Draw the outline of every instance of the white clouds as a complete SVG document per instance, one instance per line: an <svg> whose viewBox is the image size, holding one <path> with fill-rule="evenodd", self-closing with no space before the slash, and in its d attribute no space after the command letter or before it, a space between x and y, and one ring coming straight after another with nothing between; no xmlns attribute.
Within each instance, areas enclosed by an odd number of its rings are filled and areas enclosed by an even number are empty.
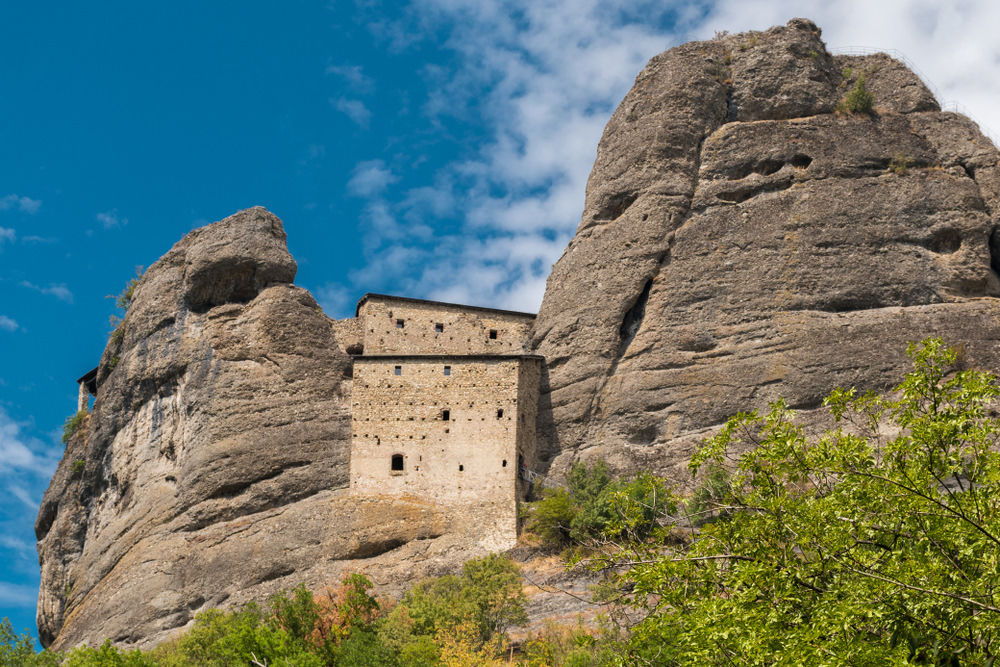
<svg viewBox="0 0 1000 667"><path fill-rule="evenodd" d="M368 129L371 117L371 113L361 100L342 98L335 99L330 98L330 103L334 108L348 116L353 122L363 129Z"/></svg>
<svg viewBox="0 0 1000 667"><path fill-rule="evenodd" d="M373 268L351 274L364 290L372 287L359 281L370 278L420 296L527 310L538 308L547 274L579 222L586 182L605 122L648 58L667 47L668 36L657 28L668 10L654 2L629 3L598 0L484 3L469 0L418 0L414 5L416 25L395 32L439 34L442 26L450 26L447 47L455 54L451 65L429 67L424 71L432 87L423 111L440 126L450 117L484 126L487 138L459 160L436 172L428 184L398 194L379 181L378 199L366 209L366 254ZM457 229L446 231L437 223L443 217L461 220ZM626 19L626 9L640 20Z"/></svg>
<svg viewBox="0 0 1000 667"><path fill-rule="evenodd" d="M349 89L358 94L369 94L373 92L375 88L375 83L373 79L364 74L362 66L352 65L327 66L326 73L336 76L343 80Z"/></svg>
<svg viewBox="0 0 1000 667"><path fill-rule="evenodd" d="M0 210L7 210L16 209L21 212L33 215L38 212L42 204L42 200L34 200L25 196L19 196L15 194L11 194L0 198Z"/></svg>
<svg viewBox="0 0 1000 667"><path fill-rule="evenodd" d="M13 420L0 405L0 477L9 474L32 473L44 479L49 478L57 465L59 453L52 448L45 448L40 441L28 438L22 434L22 424ZM28 498L29 503L33 502Z"/></svg>
<svg viewBox="0 0 1000 667"><path fill-rule="evenodd" d="M0 581L0 604L11 608L28 607L32 607L36 604L38 594L37 587L29 585L21 585Z"/></svg>
<svg viewBox="0 0 1000 667"><path fill-rule="evenodd" d="M16 233L14 229L0 227L0 246L2 246L5 241L13 243L16 238Z"/></svg>
<svg viewBox="0 0 1000 667"><path fill-rule="evenodd" d="M32 289L41 293L53 296L62 301L73 304L74 298L72 293L64 283L56 284L52 283L47 287L42 287L27 281L21 281L20 285L27 288Z"/></svg>
<svg viewBox="0 0 1000 667"><path fill-rule="evenodd" d="M117 208L110 211L99 213L94 218L99 222L101 222L104 229L109 229L127 225L129 221L128 218L120 217Z"/></svg>
<svg viewBox="0 0 1000 667"><path fill-rule="evenodd" d="M864 45L899 50L907 54L946 97L965 103L985 126L1000 131L1000 50L993 34L1000 21L1000 3L975 0L944 4L931 0L846 0L834 3L811 0L773 0L749 3L742 0L690 0L681 4L618 0L510 0L500 3L471 0L414 0L409 23L370 25L376 36L407 36L393 45L402 50L423 36L448 35L445 47L454 54L448 63L425 67L424 74L430 88L422 110L440 130L450 118L482 128L486 138L414 188L399 192L374 169L352 177L352 193L372 199L365 211L367 266L350 277L362 289L377 289L380 284L420 296L533 310L538 306L550 265L557 259L579 222L586 182L605 122L650 57L685 40L710 38L717 29L735 32L781 25L797 15L815 19L830 46ZM350 70L335 71L348 81Z"/></svg>
<svg viewBox="0 0 1000 667"><path fill-rule="evenodd" d="M39 503L33 498L28 490L18 485L9 485L7 489L13 496L24 504L27 508L33 512L37 512L39 508Z"/></svg>
<svg viewBox="0 0 1000 667"><path fill-rule="evenodd" d="M18 323L14 320L4 315L0 315L0 329L10 332L16 332L19 328Z"/></svg>
<svg viewBox="0 0 1000 667"><path fill-rule="evenodd" d="M333 283L327 283L315 290L315 294L317 301L325 313L330 317L337 319L354 316L354 311L352 299L352 295L348 289L341 285Z"/></svg>
<svg viewBox="0 0 1000 667"><path fill-rule="evenodd" d="M357 164L347 185L347 190L351 195L361 197L370 197L383 191L390 184L400 180L385 165L383 160L369 160Z"/></svg>

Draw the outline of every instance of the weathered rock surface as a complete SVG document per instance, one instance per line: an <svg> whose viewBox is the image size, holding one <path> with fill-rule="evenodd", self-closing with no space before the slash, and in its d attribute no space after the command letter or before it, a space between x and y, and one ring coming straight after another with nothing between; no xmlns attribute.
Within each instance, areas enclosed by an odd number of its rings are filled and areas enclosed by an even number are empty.
<svg viewBox="0 0 1000 667"><path fill-rule="evenodd" d="M297 268L287 251L282 222L262 208L253 208L189 234L144 274L119 332L105 350L98 373L99 390L88 427L73 440L43 500L36 525L42 573L38 618L41 642L60 648L86 642L153 643L206 607L261 598L279 588L333 580L345 564L381 563L380 573L404 571L415 577L447 561L432 554L450 548L448 541L433 545L408 543L446 534L447 523L433 507L418 501L361 500L347 496L350 425L348 406L351 360L339 349L329 321L309 293L290 284ZM372 557L396 549L388 561ZM82 472L73 467L77 460L86 462Z"/></svg>
<svg viewBox="0 0 1000 667"><path fill-rule="evenodd" d="M542 396L544 451L558 474L576 457L600 454L623 468L652 467L680 478L696 440L736 411L759 407L782 395L797 408L813 408L838 384L881 390L898 381L907 368L905 344L934 334L965 345L970 361L996 369L1000 360L1000 253L994 233L1000 220L997 150L966 117L941 112L932 95L912 72L888 56L830 57L813 23L797 18L786 26L677 47L651 59L607 125L588 184L585 210L579 229L550 276L533 335L533 347L547 358L548 384ZM836 113L837 106L862 74L876 100L873 114Z"/></svg>
<svg viewBox="0 0 1000 667"><path fill-rule="evenodd" d="M839 384L884 390L906 371L905 344L933 334L965 346L968 363L1000 368L1000 154L967 118L942 111L914 73L887 56L832 57L813 23L797 18L786 26L677 47L652 59L607 125L588 185L585 209L577 234L553 270L532 335L532 348L547 358L539 422L541 456L558 476L575 458L602 455L622 470L653 469L683 482L693 447L728 416L783 396L815 423L822 421L819 399ZM358 341L350 326L333 327L307 292L292 285L296 269L279 219L256 207L189 234L144 274L122 326L105 351L98 372L99 392L88 425L72 440L43 500L36 525L42 571L38 618L41 641L59 648L104 640L149 646L188 623L201 608L242 603L300 583L319 587L349 570L366 573L385 592L399 592L415 579L454 568L477 553L451 527L446 511L418 499L350 496L347 491L350 430L351 359L342 350ZM838 113L838 106L861 74L876 98L873 114ZM536 616L576 611L539 596Z"/></svg>

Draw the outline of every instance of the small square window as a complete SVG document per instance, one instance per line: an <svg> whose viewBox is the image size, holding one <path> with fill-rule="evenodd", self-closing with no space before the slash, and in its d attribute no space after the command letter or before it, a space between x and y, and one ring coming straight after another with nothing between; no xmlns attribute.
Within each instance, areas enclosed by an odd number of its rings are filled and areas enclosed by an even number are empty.
<svg viewBox="0 0 1000 667"><path fill-rule="evenodd" d="M443 373L446 377L451 375L451 367L449 366L444 366L444 370Z"/></svg>
<svg viewBox="0 0 1000 667"><path fill-rule="evenodd" d="M445 421L449 421L450 419L450 410L442 410L441 415L441 419Z"/></svg>
<svg viewBox="0 0 1000 667"><path fill-rule="evenodd" d="M498 409L496 415L498 419L499 419L503 418L504 414L504 410L501 408L502 409Z"/></svg>
<svg viewBox="0 0 1000 667"><path fill-rule="evenodd" d="M444 331L444 324L442 323L436 323L435 326L435 332L438 333L443 333Z"/></svg>
<svg viewBox="0 0 1000 667"><path fill-rule="evenodd" d="M489 333L489 339L494 340L498 339L498 331L496 330L490 330Z"/></svg>
<svg viewBox="0 0 1000 667"><path fill-rule="evenodd" d="M398 365L394 367L394 375L399 376L402 374L402 367Z"/></svg>
<svg viewBox="0 0 1000 667"><path fill-rule="evenodd" d="M396 319L395 324L396 328L403 329L405 324L405 319Z"/></svg>

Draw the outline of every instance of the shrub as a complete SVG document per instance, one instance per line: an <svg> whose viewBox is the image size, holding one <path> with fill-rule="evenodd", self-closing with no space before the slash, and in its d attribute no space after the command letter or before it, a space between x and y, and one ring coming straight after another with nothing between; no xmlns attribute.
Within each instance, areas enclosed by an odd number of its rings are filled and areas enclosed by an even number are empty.
<svg viewBox="0 0 1000 667"><path fill-rule="evenodd" d="M69 441L82 426L89 413L85 410L81 410L65 420L63 427L63 434L61 440L64 445L68 443Z"/></svg>
<svg viewBox="0 0 1000 667"><path fill-rule="evenodd" d="M148 656L143 654L140 650L126 651L113 646L108 639L98 648L83 646L74 649L67 654L65 660L61 663L62 667L157 667L156 663Z"/></svg>
<svg viewBox="0 0 1000 667"><path fill-rule="evenodd" d="M532 520L528 523L528 530L537 534L550 546L562 547L572 543L584 544L597 539L621 535L617 527L608 535L609 526L628 523L628 530L645 537L656 526L657 514L667 509L668 496L661 481L646 472L629 481L617 481L612 478L607 463L601 459L590 465L580 462L573 465L568 476L568 489L544 490L542 500L535 504Z"/></svg>
<svg viewBox="0 0 1000 667"><path fill-rule="evenodd" d="M862 74L858 78L854 86L847 96L844 101L844 106L849 113L870 113L873 107L874 101L873 95L867 90L865 78Z"/></svg>
<svg viewBox="0 0 1000 667"><path fill-rule="evenodd" d="M561 546L569 543L573 520L578 510L570 498L568 490L559 489L554 491L546 490L542 499L535 504L534 512L531 520L528 525L528 530L537 534L549 545Z"/></svg>
<svg viewBox="0 0 1000 667"><path fill-rule="evenodd" d="M907 171L909 165L906 157L902 154L898 154L891 159L889 166L889 170L894 173L900 175L904 175Z"/></svg>
<svg viewBox="0 0 1000 667"><path fill-rule="evenodd" d="M83 459L78 459L73 462L72 468L72 477L77 477L81 476L85 469L86 465L86 461Z"/></svg>
<svg viewBox="0 0 1000 667"><path fill-rule="evenodd" d="M460 628L473 632L475 641L482 644L505 632L509 627L526 624L527 618L524 608L524 596L518 567L512 561L497 553L466 562L461 576L448 575L418 583L404 598L401 604L412 623L412 635L436 636L443 632L453 632ZM393 610L398 622L403 612Z"/></svg>
<svg viewBox="0 0 1000 667"><path fill-rule="evenodd" d="M135 276L128 281L125 288L116 295L109 295L106 297L114 300L116 307L122 311L122 316L112 315L109 318L112 329L110 333L110 340L116 345L120 343L123 335L121 327L124 317L128 310L133 300L135 291L141 280L143 273L143 267L135 266Z"/></svg>

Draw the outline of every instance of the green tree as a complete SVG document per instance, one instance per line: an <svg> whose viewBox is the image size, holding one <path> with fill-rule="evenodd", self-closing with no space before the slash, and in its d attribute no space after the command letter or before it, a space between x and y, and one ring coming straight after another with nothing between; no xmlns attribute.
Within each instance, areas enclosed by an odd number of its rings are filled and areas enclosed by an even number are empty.
<svg viewBox="0 0 1000 667"><path fill-rule="evenodd" d="M36 654L34 638L26 629L22 635L16 635L8 618L4 617L0 622L0 667L55 667L60 664L61 655L46 650Z"/></svg>
<svg viewBox="0 0 1000 667"><path fill-rule="evenodd" d="M858 78L853 87L844 100L844 107L851 113L870 113L874 104L874 96L867 90L865 77L861 74Z"/></svg>
<svg viewBox="0 0 1000 667"><path fill-rule="evenodd" d="M462 627L471 629L475 634L474 641L486 643L496 635L505 633L508 628L526 623L525 600L518 568L513 562L501 555L492 554L485 557L465 562L461 576L448 575L419 583L404 596L401 606L410 622L414 636L436 636L442 631ZM402 610L394 611L394 615L403 614Z"/></svg>
<svg viewBox="0 0 1000 667"><path fill-rule="evenodd" d="M1000 634L1000 424L990 411L1000 393L995 376L972 370L956 371L956 353L933 338L907 350L916 367L888 397L837 389L825 400L837 426L820 437L808 438L783 401L776 402L766 414L741 414L730 420L718 436L706 442L692 462L693 470L709 465L735 469L715 509L727 512L722 519L695 532L679 546L665 548L663 539L629 543L626 558L605 562L628 566L618 583L631 594L631 605L645 617L633 629L630 648L633 663L671 665L993 665Z"/></svg>

